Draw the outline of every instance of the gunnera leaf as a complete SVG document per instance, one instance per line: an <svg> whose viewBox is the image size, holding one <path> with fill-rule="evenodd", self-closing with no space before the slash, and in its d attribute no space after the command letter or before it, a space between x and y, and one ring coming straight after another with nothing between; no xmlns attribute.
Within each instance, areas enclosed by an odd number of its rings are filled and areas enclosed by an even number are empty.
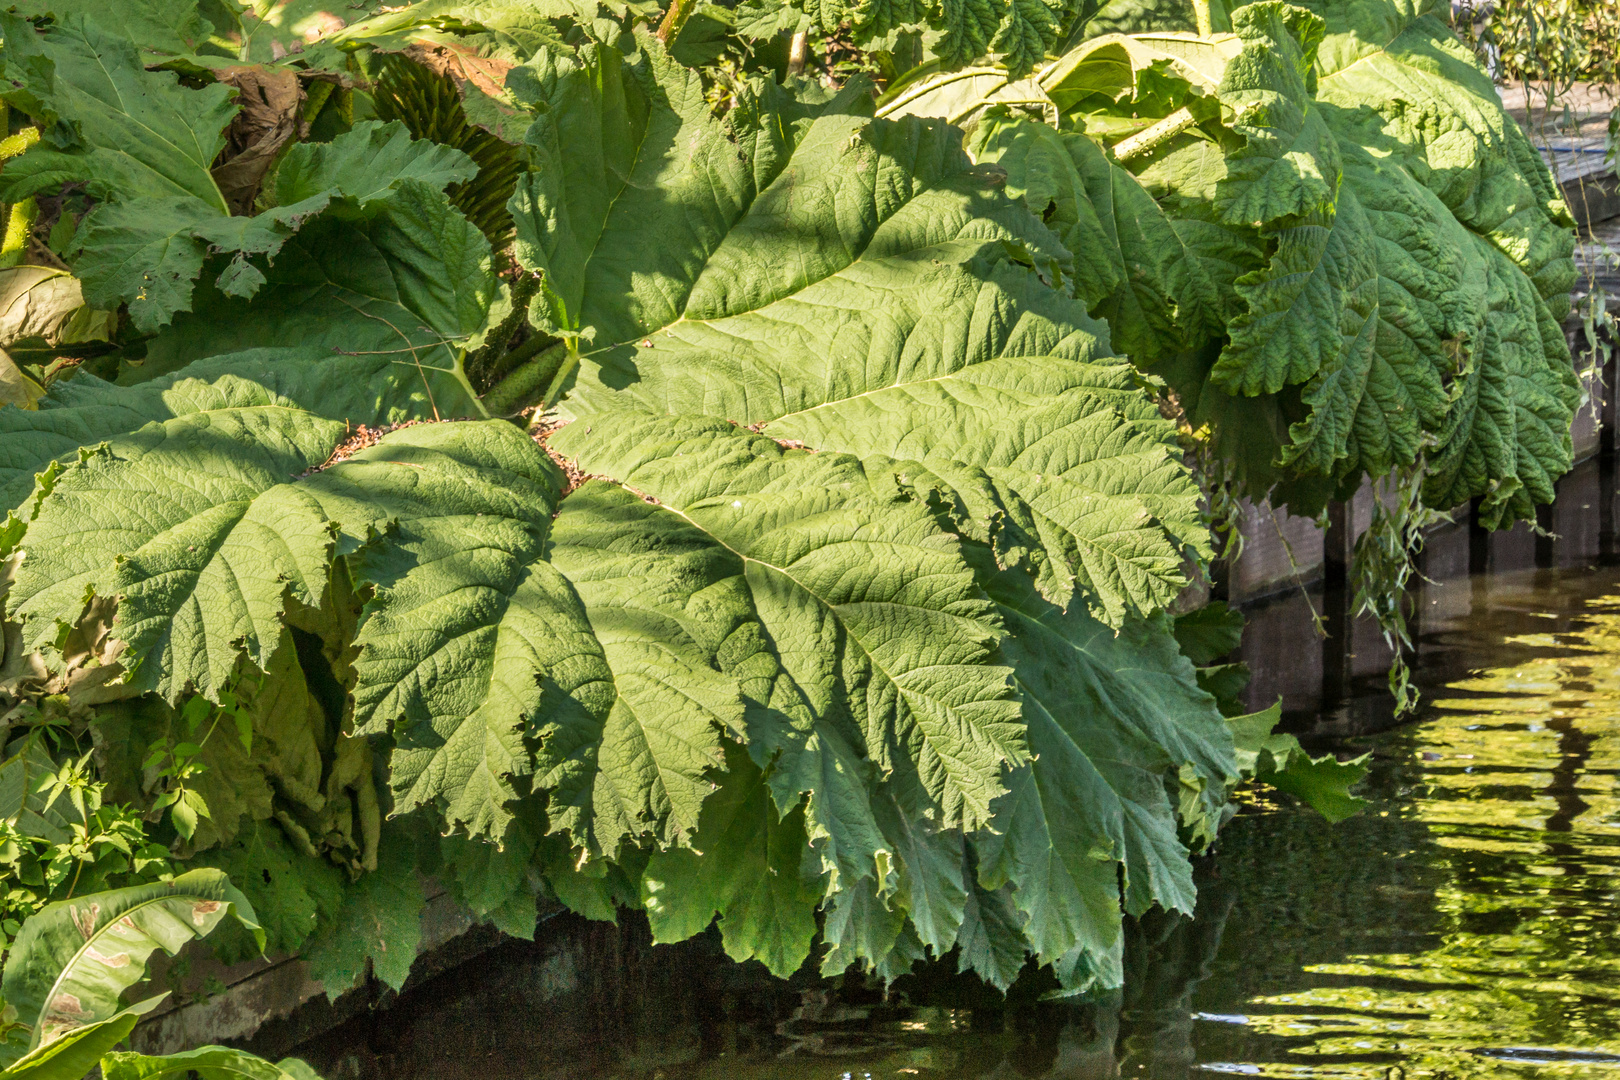
<svg viewBox="0 0 1620 1080"><path fill-rule="evenodd" d="M377 868L350 885L335 916L319 929L303 950L313 977L322 983L330 1001L352 988L366 972L369 959L371 973L397 991L407 979L421 941L421 917L426 901L418 868L417 839L402 820L384 830Z"/></svg>
<svg viewBox="0 0 1620 1080"><path fill-rule="evenodd" d="M103 442L63 469L53 490L30 511L23 543L27 556L12 588L11 607L31 648L47 647L63 627L74 625L88 595L119 597L114 634L128 646L125 660L132 686L160 691L172 702L193 685L216 700L244 651L261 670L281 637L281 618L287 594L308 605L319 604L333 541L327 518L288 481L324 462L347 432L343 423L320 418L282 401L185 414Z"/></svg>
<svg viewBox="0 0 1620 1080"><path fill-rule="evenodd" d="M1235 231L1204 222L1173 220L1131 174L1110 159L1091 137L1012 117L998 110L978 120L970 139L976 160L996 162L1008 171L1008 194L1018 195L1055 230L1075 255L1075 293L1093 316L1106 321L1113 344L1142 365L1198 346L1225 333L1227 300L1237 268L1258 257Z"/></svg>
<svg viewBox="0 0 1620 1080"><path fill-rule="evenodd" d="M542 703L540 676L590 646L564 581L540 558L563 477L521 430L499 422L486 424L437 424L405 428L309 477L307 488L324 509L358 536L387 531L388 542L368 546L355 567L356 586L373 588L356 640L353 720L357 734L393 733L390 775L397 813L440 800L447 823L500 837L512 817L504 805L518 797L511 780L532 770L525 720L536 718Z"/></svg>
<svg viewBox="0 0 1620 1080"><path fill-rule="evenodd" d="M1168 377L1194 426L1210 423L1212 441L1255 495L1270 490L1301 512L1312 512L1359 473L1376 476L1430 457L1424 500L1439 508L1484 495L1492 524L1528 516L1569 461L1562 434L1578 396L1558 323L1573 277L1568 216L1547 173L1474 60L1437 20L1387 3L1319 6L1327 27L1303 9L1256 3L1233 14L1243 48L1227 66L1220 89L1224 124L1245 142L1234 152L1190 134L1144 160L1138 175L1183 236L1209 235L1212 225L1249 230L1269 249L1265 266L1234 260L1228 273L1232 302L1221 306L1230 341L1221 350L1164 357L1153 368Z"/></svg>
<svg viewBox="0 0 1620 1080"><path fill-rule="evenodd" d="M48 16L60 24L76 17L94 16L98 24L114 36L129 41L145 53L160 55L178 55L196 52L199 45L207 41L214 27L202 14L195 0L130 0L113 6L91 0L24 0L11 8L18 14L31 19Z"/></svg>
<svg viewBox="0 0 1620 1080"><path fill-rule="evenodd" d="M25 21L5 24L7 68L25 76L7 97L39 119L63 125L9 166L0 185L9 200L80 181L99 201L75 235L72 263L89 302L110 311L127 301L136 329L152 333L192 307L193 286L212 252L236 257L223 265L216 285L227 295L249 298L267 279L247 258L274 256L306 220L324 211L333 198L353 199L365 207L409 177L441 191L446 184L472 176L471 161L457 151L410 140L402 126L364 123L320 149L298 145L287 154L288 182L279 185L279 204L255 216L234 216L210 169L225 145L225 129L238 110L223 82L196 89L181 86L171 72L145 70L131 40L107 33L88 15L70 14L39 35ZM366 161L369 178L360 184L342 162Z"/></svg>
<svg viewBox="0 0 1620 1080"><path fill-rule="evenodd" d="M718 916L723 945L733 961L759 960L777 977L789 977L808 957L816 931L816 909L822 895L812 875L805 875L807 840L801 806L780 815L763 774L740 746L727 742L727 776L704 806L693 846L653 854L642 877L642 898L656 943L680 941L704 931Z"/></svg>
<svg viewBox="0 0 1620 1080"><path fill-rule="evenodd" d="M1005 671L993 661L997 632L951 537L884 472L869 473L851 456L788 451L722 421L625 413L600 432L581 421L552 436L552 445L590 473L620 477L621 489L593 481L566 499L555 526L554 562L579 589L595 625L606 600L631 608L612 623L660 629L657 637L712 661L741 685L737 728L758 764L772 763L772 790L784 815L809 791L808 827L830 863L852 879L879 873L878 852L888 847L871 812L871 780L888 775L945 824L981 822L1000 788L1001 769L1023 758ZM562 748L571 740L551 736L547 743Z"/></svg>
<svg viewBox="0 0 1620 1080"><path fill-rule="evenodd" d="M969 535L994 543L1004 564L1028 566L1048 596L1067 602L1078 578L1083 602L1109 621L1167 605L1184 585L1182 557L1209 552L1194 485L1178 460L1172 427L1159 417L1129 364L1108 358L1085 314L1014 265L970 266L917 274L906 289L856 277L822 283L817 290L839 298L845 313L830 323L813 308L729 320L724 329L685 323L653 349L619 350L588 359L568 409L591 425L629 400L660 411L708 413L820 449L891 458L908 483L942 488L959 508L956 518ZM859 369L838 362L851 349L864 357Z"/></svg>
<svg viewBox="0 0 1620 1080"><path fill-rule="evenodd" d="M967 258L988 244L1013 243L1051 280L1069 257L1045 228L994 189L992 176L976 171L961 149L959 133L935 121L873 122L854 88L815 109L796 103L774 82L749 83L740 104L721 121L712 116L696 74L673 64L652 39L643 39L635 58L601 48L585 49L576 60L547 51L510 77L520 97L545 106L526 138L535 155L535 170L520 181L512 206L518 229L518 257L527 268L544 273L562 319L558 331L591 330L594 349L658 338L665 328L797 306L805 289L850 268L900 280L899 270Z"/></svg>
<svg viewBox="0 0 1620 1080"><path fill-rule="evenodd" d="M1327 29L1319 50L1320 76L1316 94L1324 102L1364 115L1372 122L1360 142L1383 153L1435 194L1465 227L1486 238L1531 279L1556 322L1568 312L1568 294L1575 281L1573 222L1547 167L1523 130L1506 112L1489 76L1465 44L1433 13L1387 2L1326 4L1308 0L1302 6L1319 10Z"/></svg>
<svg viewBox="0 0 1620 1080"><path fill-rule="evenodd" d="M769 130L723 130L648 45L639 69L619 70L618 59L600 58L615 94L650 96L645 123L587 92L586 68L552 62L539 89L552 108L531 132L529 141L546 145L577 129L647 172L664 205L649 205L637 188L610 200L607 158L593 166L563 158L522 185L514 201L522 256L548 276L567 319L596 331L566 411L587 418L627 397L661 411L722 417L820 448L909 459L908 436L1015 415L986 387L969 408L954 387L997 378L969 365L1020 356L1000 379L1013 395L1026 368L1063 380L1072 363L1106 356L1101 327L1040 284L1041 250L1062 251L1027 210L985 185L947 129L917 120L875 121L828 106L821 116L793 119L767 84L757 89L760 116L782 116ZM984 474L994 458L1019 456L1018 439L1041 440L1047 433L987 430L980 445L955 454L944 435L923 463L938 476L950 473L983 533L1008 499L1020 539L1001 546L1006 558L1030 563L1050 595L1066 599L1078 574L1086 601L1110 619L1163 606L1181 588L1183 551L1205 552L1188 487L1165 475L1141 487L1123 472L1089 491L1059 483L1048 499L1032 489L1067 468L1051 458L1061 439L1031 450L1022 480ZM689 155L659 156L667 141L725 147L726 198L718 203L708 167ZM649 245L667 215L680 238ZM737 144L758 160L750 173L735 158ZM888 178L874 189L866 174Z"/></svg>
<svg viewBox="0 0 1620 1080"><path fill-rule="evenodd" d="M1036 595L1025 576L1004 571L984 574L988 589L1010 633L1002 652L1012 664L1023 700L1033 762L1013 775L991 831L977 839L980 881L987 889L1010 885L1013 902L1029 920L1024 932L1037 959L1052 964L1079 948L1105 986L1118 975L1121 949L1118 872L1124 870L1124 910L1135 915L1155 905L1190 913L1195 895L1181 826L1211 834L1228 786L1237 781L1231 734L1212 697L1198 688L1192 665L1181 655L1167 627L1158 622L1134 622L1118 635L1074 607L1065 613ZM1192 799L1178 810L1166 792L1188 775L1198 777Z"/></svg>
<svg viewBox="0 0 1620 1080"><path fill-rule="evenodd" d="M149 343L143 363L127 366L119 381L133 383L175 371L197 359L262 347L318 350L332 356L379 356L392 362L400 380L428 387L446 377L465 386L457 363L461 344L482 330L499 290L488 240L456 210L442 193L420 179L405 178L369 217L317 217L288 240L274 263L262 267L264 281L251 299L228 295L206 281L198 286L191 313L181 315ZM440 419L455 414L441 409Z"/></svg>
<svg viewBox="0 0 1620 1080"><path fill-rule="evenodd" d="M258 349L201 360L173 373L130 387L114 385L85 372L54 382L36 410L0 409L0 508L20 509L34 486L35 477L54 460L67 464L81 449L132 432L148 423L223 409L285 403L349 425L383 426L433 416L436 410L449 419L477 411L457 381L438 372L425 379L398 377L396 364L387 356L340 357L318 349Z"/></svg>

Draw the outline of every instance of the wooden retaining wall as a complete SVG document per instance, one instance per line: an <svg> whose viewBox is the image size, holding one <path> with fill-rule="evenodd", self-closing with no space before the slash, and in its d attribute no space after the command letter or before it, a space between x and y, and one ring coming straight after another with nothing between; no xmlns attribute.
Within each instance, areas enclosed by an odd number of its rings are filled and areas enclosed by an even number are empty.
<svg viewBox="0 0 1620 1080"><path fill-rule="evenodd" d="M194 943L173 959L158 953L151 963L153 993L168 988L171 997L137 1026L131 1038L132 1049L147 1054L170 1053L216 1042L240 1045L251 1040L255 1051L273 1058L373 1007L393 993L368 973L335 999L326 998L324 987L310 975L308 964L295 957L264 958L227 966L214 959L204 943ZM428 899L421 918L421 941L406 989L470 959L500 943L505 937L488 925L481 925L434 881L426 881Z"/></svg>

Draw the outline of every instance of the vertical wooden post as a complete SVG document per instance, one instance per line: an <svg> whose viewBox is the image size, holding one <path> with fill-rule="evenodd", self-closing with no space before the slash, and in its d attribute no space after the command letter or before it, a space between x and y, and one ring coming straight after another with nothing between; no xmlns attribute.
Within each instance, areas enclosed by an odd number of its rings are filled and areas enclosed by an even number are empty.
<svg viewBox="0 0 1620 1080"><path fill-rule="evenodd" d="M1535 566L1539 569L1548 569L1553 567L1555 558L1553 529L1554 521L1552 504L1536 506L1536 525L1538 531L1535 540Z"/></svg>
<svg viewBox="0 0 1620 1080"><path fill-rule="evenodd" d="M1479 510L1482 499L1477 496L1469 502L1469 572L1471 576L1485 574L1489 568L1489 555L1490 547L1489 532L1480 524Z"/></svg>
<svg viewBox="0 0 1620 1080"><path fill-rule="evenodd" d="M1353 556L1355 541L1352 503L1334 500L1328 504L1328 527L1324 536L1324 587L1344 586L1348 579L1348 569Z"/></svg>

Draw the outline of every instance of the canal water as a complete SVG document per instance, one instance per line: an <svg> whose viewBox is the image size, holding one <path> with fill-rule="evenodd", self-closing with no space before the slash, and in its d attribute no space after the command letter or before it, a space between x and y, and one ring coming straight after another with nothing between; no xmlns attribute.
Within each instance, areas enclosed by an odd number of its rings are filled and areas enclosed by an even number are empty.
<svg viewBox="0 0 1620 1080"><path fill-rule="evenodd" d="M1257 798L1224 830L1216 854L1199 862L1200 906L1196 919L1149 918L1130 927L1126 988L1093 1002L1046 1002L1020 987L1005 1001L941 969L903 980L888 993L856 983L780 982L725 960L712 940L653 949L637 926L618 929L560 917L543 924L536 943L511 943L418 988L300 1050L331 1080L376 1076L404 1080L801 1080L876 1078L1053 1078L1252 1076L1357 1078L1620 1077L1620 569L1596 552L1566 565L1438 579L1421 592L1417 672L1425 702L1415 720L1392 727L1374 663L1311 714L1291 710L1289 723L1321 746L1373 754L1363 814L1333 827L1298 806ZM1256 613L1257 624L1294 617L1287 605Z"/></svg>

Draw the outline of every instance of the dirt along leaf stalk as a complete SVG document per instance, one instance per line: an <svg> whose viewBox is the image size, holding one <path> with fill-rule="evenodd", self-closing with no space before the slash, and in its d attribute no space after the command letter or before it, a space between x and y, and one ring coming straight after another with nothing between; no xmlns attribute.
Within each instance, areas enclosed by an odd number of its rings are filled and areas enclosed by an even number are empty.
<svg viewBox="0 0 1620 1080"><path fill-rule="evenodd" d="M1198 121L1190 105L1179 109L1143 130L1116 143L1112 148L1114 157L1121 162L1126 162L1146 154L1167 143L1196 125Z"/></svg>

